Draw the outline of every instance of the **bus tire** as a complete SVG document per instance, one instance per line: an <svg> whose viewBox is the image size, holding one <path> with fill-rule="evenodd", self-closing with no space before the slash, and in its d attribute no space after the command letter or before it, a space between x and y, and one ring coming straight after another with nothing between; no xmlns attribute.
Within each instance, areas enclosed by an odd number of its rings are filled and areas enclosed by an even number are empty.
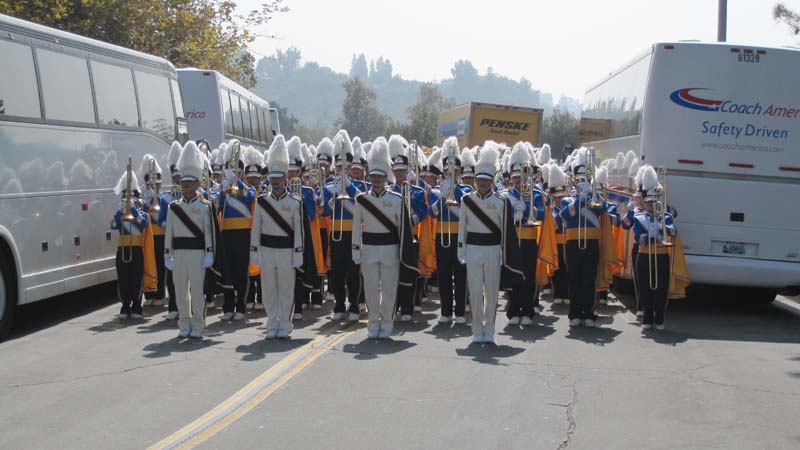
<svg viewBox="0 0 800 450"><path fill-rule="evenodd" d="M6 255L0 253L0 340L7 336L10 331L13 324L14 315L16 304L16 278L12 267Z"/></svg>

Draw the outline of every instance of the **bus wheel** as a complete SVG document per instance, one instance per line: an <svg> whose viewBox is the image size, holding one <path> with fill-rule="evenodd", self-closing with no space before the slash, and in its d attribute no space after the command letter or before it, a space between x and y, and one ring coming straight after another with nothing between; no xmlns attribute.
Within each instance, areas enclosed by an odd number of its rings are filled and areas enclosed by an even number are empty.
<svg viewBox="0 0 800 450"><path fill-rule="evenodd" d="M0 339L4 338L10 331L13 321L16 301L16 291L14 273L5 255L0 254Z"/></svg>

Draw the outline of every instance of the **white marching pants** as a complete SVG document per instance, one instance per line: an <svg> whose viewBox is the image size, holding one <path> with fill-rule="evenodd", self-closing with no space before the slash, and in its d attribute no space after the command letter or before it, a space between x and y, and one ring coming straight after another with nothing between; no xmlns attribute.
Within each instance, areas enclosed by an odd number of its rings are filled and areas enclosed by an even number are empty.
<svg viewBox="0 0 800 450"><path fill-rule="evenodd" d="M372 333L380 332L390 334L393 328L393 320L398 286L399 270L399 245L361 245L361 263L366 304L368 309L368 331Z"/></svg>
<svg viewBox="0 0 800 450"><path fill-rule="evenodd" d="M491 337L495 331L495 319L499 293L501 269L500 258L501 250L499 245L487 246L467 245L465 251L466 257L467 275L472 317L472 330L474 336L486 335Z"/></svg>
<svg viewBox="0 0 800 450"><path fill-rule="evenodd" d="M266 247L260 247L261 267L260 279L267 316L267 331L273 330L291 332L293 327L292 320L292 308L294 304L294 290L296 275L293 265L293 249L278 249Z"/></svg>
<svg viewBox="0 0 800 450"><path fill-rule="evenodd" d="M180 330L193 331L198 329L201 333L205 327L205 321L206 305L204 295L204 282L205 270L202 265L202 261L205 254L204 250L173 250L173 271L172 275L176 297L176 304L179 314L178 326Z"/></svg>

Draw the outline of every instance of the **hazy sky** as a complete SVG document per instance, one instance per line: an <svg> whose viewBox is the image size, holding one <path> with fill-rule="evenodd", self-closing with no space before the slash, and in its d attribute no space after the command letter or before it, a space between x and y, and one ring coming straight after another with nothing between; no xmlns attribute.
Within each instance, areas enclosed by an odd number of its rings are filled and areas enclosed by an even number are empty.
<svg viewBox="0 0 800 450"><path fill-rule="evenodd" d="M368 60L383 56L391 60L395 72L404 78L428 81L449 78L454 61L470 59L482 74L490 66L497 73L517 79L525 77L538 89L552 93L556 102L561 93L581 99L586 88L656 41L695 39L705 41L716 40L717 0L394 0L283 0L291 12L279 14L266 26L256 32L277 36L259 38L251 48L260 55L272 55L277 48L299 47L305 61L314 61L342 72L348 72L353 53L364 53ZM787 26L774 22L771 12L775 0L728 0L728 41L767 46L800 45L800 38L792 35ZM800 11L800 0L786 0L785 5ZM242 9L258 4L258 0L240 0Z"/></svg>

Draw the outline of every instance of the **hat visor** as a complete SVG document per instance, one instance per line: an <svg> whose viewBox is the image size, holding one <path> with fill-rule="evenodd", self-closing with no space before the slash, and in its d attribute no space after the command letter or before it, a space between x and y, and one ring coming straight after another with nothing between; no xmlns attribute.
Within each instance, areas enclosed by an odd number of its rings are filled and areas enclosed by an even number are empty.
<svg viewBox="0 0 800 450"><path fill-rule="evenodd" d="M488 173L479 173L475 175L475 178L493 180L494 178L494 176Z"/></svg>
<svg viewBox="0 0 800 450"><path fill-rule="evenodd" d="M283 172L279 172L275 171L276 172L270 172L268 176L270 178L276 178L285 177L286 175L287 174Z"/></svg>
<svg viewBox="0 0 800 450"><path fill-rule="evenodd" d="M396 163L392 165L392 170L401 170L408 169L408 165L403 163Z"/></svg>
<svg viewBox="0 0 800 450"><path fill-rule="evenodd" d="M183 175L180 180L181 182L186 181L199 181L198 177L197 177L193 175Z"/></svg>
<svg viewBox="0 0 800 450"><path fill-rule="evenodd" d="M384 176L384 177L388 176L388 175L385 171L377 169L374 169L369 171L369 175L373 175Z"/></svg>

